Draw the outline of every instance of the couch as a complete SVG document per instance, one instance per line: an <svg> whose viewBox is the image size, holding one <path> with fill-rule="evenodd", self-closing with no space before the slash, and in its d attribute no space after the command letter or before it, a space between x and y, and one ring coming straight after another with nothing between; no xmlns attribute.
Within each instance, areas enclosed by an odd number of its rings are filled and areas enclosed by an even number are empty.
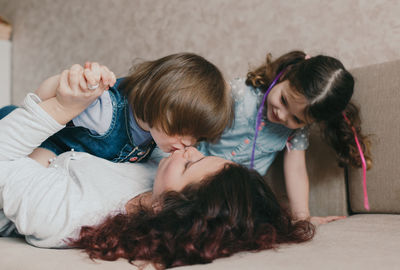
<svg viewBox="0 0 400 270"><path fill-rule="evenodd" d="M396 142L400 135L400 120L396 109L400 101L400 60L355 69L351 71L356 79L355 102L362 105L361 109L364 131L371 136L373 144L372 150L374 163L373 168L367 172L368 191L371 209L367 212L363 207L363 201L360 169L343 170L336 165L333 153L320 139L317 130L311 134L308 167L310 177L311 194L310 203L312 215L348 215L346 219L318 226L313 240L304 244L285 245L275 250L269 250L255 253L243 252L228 258L219 259L208 265L185 266L181 269L354 269L400 269L400 165L400 156ZM19 269L36 269L40 270L55 269L130 269L135 268L122 259L116 262L92 261L79 250L41 249L27 245L23 239L0 238L0 269L10 270ZM265 178L280 199L285 200L280 158L278 158Z"/></svg>
<svg viewBox="0 0 400 270"><path fill-rule="evenodd" d="M361 170L351 168L345 169L337 167L333 151L322 141L316 128L312 130L309 149L307 155L310 180L310 209L313 216L332 215L347 215L346 219L318 226L313 240L304 244L284 245L277 249L258 252L243 252L227 258L223 258L206 265L185 266L179 269L302 269L306 270L323 269L400 269L400 156L396 142L400 135L400 117L396 114L400 101L400 60L360 67L351 70L356 79L355 102L360 105L364 132L371 135L374 166L367 172L367 184L371 210L367 212L363 207L363 199ZM195 8L192 13L186 13L174 7L182 5L176 1L156 2L165 8L153 9L154 1L110 1L106 0L78 1L47 0L37 1L16 1L0 0L1 10L14 27L13 42L13 101L18 104L27 92L48 76L73 63L94 59L107 65L121 76L135 56L146 56L150 59L176 51L190 50L202 54L222 67L228 77L244 73L247 65L242 62L254 52L249 50L249 43L241 37L249 31L242 20L232 15L224 17L228 23L214 20L214 7L205 8L212 15L202 14ZM115 262L91 261L82 251L71 249L41 249L28 245L22 238L0 238L0 270L11 270L56 270L72 269L81 270L136 269L124 259ZM257 64L267 48L282 52L280 45L288 43L276 35L276 42L269 42L270 37L259 35L263 27L256 23L256 31L248 33L255 41L253 64ZM282 157L278 156L265 178L283 204L286 201L282 169ZM192 14L198 27L194 34L180 23L179 18L187 18L187 14ZM134 9L152 12L152 19L144 13L126 23ZM160 21L158 32L154 32L148 24L135 25L148 19L151 23ZM225 39L238 41L234 44L217 42L217 37L222 33L226 33ZM99 33L91 33L86 29L97 29L99 22L94 19L94 14L101 19L102 27ZM163 24L164 14L173 13L169 21L171 25ZM197 7L199 1L184 1L188 7ZM170 40L167 34L171 27L175 32ZM115 28L132 29L132 33L127 31L115 31ZM227 2L221 1L216 4L229 6ZM225 57L238 52L238 57ZM115 57L115 51L120 52L121 56ZM102 25L108 20L114 23ZM234 25L236 31L231 31Z"/></svg>

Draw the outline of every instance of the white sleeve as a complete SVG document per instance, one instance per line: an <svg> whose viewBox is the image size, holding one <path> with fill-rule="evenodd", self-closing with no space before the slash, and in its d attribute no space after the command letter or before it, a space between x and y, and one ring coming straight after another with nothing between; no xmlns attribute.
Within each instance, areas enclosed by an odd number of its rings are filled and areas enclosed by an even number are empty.
<svg viewBox="0 0 400 270"><path fill-rule="evenodd" d="M111 125L113 113L113 108L111 99L110 94L107 90L102 95L91 104L88 108L72 120L75 126L79 126L84 127L90 130L93 134L98 135L102 135L106 133Z"/></svg>
<svg viewBox="0 0 400 270"><path fill-rule="evenodd" d="M66 170L62 168L46 168L29 158L25 157L14 161L0 161L0 169L2 173L0 177L0 206L5 214L1 216L1 223L5 225L1 230L10 226L7 220L12 221L20 234L25 235L27 241L31 240L40 242L39 246L46 247L50 247L65 246L62 240L69 232L68 222L70 221L70 216L74 209L70 204L74 202L66 198L70 192L79 195L79 191Z"/></svg>
<svg viewBox="0 0 400 270"><path fill-rule="evenodd" d="M61 125L48 114L37 104L41 102L39 97L34 94L28 94L25 99L22 108L18 108L0 120L0 161L9 160L14 160L21 157L27 156L45 140L50 136L66 126Z"/></svg>
<svg viewBox="0 0 400 270"><path fill-rule="evenodd" d="M0 231L11 226L9 221L13 222L20 233L26 235L30 235L44 239L49 235L54 234L54 230L59 230L64 227L54 223L63 222L63 218L58 220L55 216L62 217L60 211L64 211L62 190L67 190L66 186L70 181L62 181L70 176L65 170L59 168L58 170L45 168L35 161L27 157L41 142L64 127L57 122L37 104L41 101L35 94L27 94L22 108L18 108L2 119L0 121L0 207L2 211L0 217Z"/></svg>

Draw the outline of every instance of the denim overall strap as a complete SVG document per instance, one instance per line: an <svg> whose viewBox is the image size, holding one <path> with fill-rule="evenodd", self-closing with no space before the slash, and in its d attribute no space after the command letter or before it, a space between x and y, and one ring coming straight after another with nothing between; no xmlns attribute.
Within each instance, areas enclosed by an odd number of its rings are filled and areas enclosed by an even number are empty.
<svg viewBox="0 0 400 270"><path fill-rule="evenodd" d="M13 105L10 105L6 106L0 109L0 119L4 118L7 115L17 108L18 108L17 106Z"/></svg>
<svg viewBox="0 0 400 270"><path fill-rule="evenodd" d="M144 161L149 157L155 146L153 139L142 146L135 145L129 130L129 106L127 100L119 87L122 79L118 79L116 84L108 90L111 98L113 110L112 120L109 128L105 134L99 135L91 133L89 129L82 127L77 127L69 125L45 141L41 146L52 151L57 155L72 149L76 151L86 152L99 157L115 162L137 162Z"/></svg>

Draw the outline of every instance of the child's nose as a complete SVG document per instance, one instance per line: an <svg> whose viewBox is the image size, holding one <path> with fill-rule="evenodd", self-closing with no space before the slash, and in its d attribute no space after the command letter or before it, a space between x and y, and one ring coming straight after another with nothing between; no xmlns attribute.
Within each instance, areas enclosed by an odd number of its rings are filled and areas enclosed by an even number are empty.
<svg viewBox="0 0 400 270"><path fill-rule="evenodd" d="M196 139L192 137L182 137L180 141L180 143L186 147L188 147L194 145L196 143Z"/></svg>
<svg viewBox="0 0 400 270"><path fill-rule="evenodd" d="M287 123L288 119L288 112L285 110L279 110L279 112L278 116L283 123Z"/></svg>

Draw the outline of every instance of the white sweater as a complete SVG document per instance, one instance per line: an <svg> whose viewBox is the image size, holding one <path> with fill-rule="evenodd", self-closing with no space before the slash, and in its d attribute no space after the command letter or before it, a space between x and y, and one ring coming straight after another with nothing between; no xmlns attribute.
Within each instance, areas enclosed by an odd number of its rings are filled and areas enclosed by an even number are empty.
<svg viewBox="0 0 400 270"><path fill-rule="evenodd" d="M15 226L19 233L25 235L26 241L34 246L59 248L66 247L65 239L77 237L81 226L98 224L108 215L125 211L125 204L132 198L144 192L151 190L157 166L157 159L142 164L122 163L115 163L84 153L66 152L59 156L51 164L49 168L45 168L27 156L47 138L64 127L59 124L38 105L40 99L33 94L28 94L25 99L23 108L16 109L0 121L0 232L7 228Z"/></svg>

